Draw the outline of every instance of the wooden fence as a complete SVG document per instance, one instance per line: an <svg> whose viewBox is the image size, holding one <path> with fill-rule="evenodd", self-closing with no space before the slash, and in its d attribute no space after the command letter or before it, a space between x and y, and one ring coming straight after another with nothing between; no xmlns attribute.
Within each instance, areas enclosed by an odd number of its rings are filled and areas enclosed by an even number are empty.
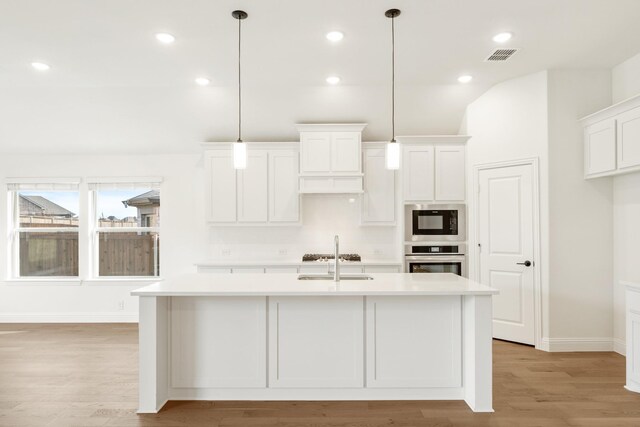
<svg viewBox="0 0 640 427"><path fill-rule="evenodd" d="M152 276L159 275L159 240L152 233L101 233L99 244L99 276ZM78 233L20 233L20 276L78 276Z"/></svg>

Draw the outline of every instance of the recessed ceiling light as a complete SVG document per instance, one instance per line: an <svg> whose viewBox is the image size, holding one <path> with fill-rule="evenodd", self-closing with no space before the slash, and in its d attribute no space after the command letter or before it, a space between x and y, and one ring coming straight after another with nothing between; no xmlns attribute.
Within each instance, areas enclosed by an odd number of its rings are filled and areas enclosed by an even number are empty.
<svg viewBox="0 0 640 427"><path fill-rule="evenodd" d="M459 77L458 78L458 82L463 83L468 83L472 81L473 77L470 75L463 75Z"/></svg>
<svg viewBox="0 0 640 427"><path fill-rule="evenodd" d="M210 84L210 80L207 78L203 77L199 77L195 79L196 84L197 84L201 86L206 86Z"/></svg>
<svg viewBox="0 0 640 427"><path fill-rule="evenodd" d="M46 71L50 69L50 67L48 64L40 62L32 62L31 65L33 68L39 71Z"/></svg>
<svg viewBox="0 0 640 427"><path fill-rule="evenodd" d="M504 43L508 41L512 38L513 34L509 32L503 32L498 34L497 34L493 37L493 41L497 42L498 43Z"/></svg>
<svg viewBox="0 0 640 427"><path fill-rule="evenodd" d="M326 78L326 82L329 84L334 85L338 84L340 82L340 78L337 76L330 76Z"/></svg>
<svg viewBox="0 0 640 427"><path fill-rule="evenodd" d="M170 44L174 42L176 38L172 35L168 33L155 33L155 38L162 43L166 44Z"/></svg>
<svg viewBox="0 0 640 427"><path fill-rule="evenodd" d="M336 42L340 41L344 38L344 34L342 32L338 31L332 31L328 33L327 32L326 37L327 39L332 42Z"/></svg>

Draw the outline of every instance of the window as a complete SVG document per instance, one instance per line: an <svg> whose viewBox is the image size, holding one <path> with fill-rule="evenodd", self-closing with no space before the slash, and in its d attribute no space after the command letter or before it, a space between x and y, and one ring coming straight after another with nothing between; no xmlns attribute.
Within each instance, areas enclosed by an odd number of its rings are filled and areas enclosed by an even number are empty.
<svg viewBox="0 0 640 427"><path fill-rule="evenodd" d="M11 249L9 275L14 278L35 277L79 277L79 266L78 232L79 226L79 203L78 180L55 179L48 183L21 182L8 180L10 219L9 233Z"/></svg>
<svg viewBox="0 0 640 427"><path fill-rule="evenodd" d="M157 277L160 273L160 191L158 182L113 183L100 181L89 185L93 203L92 221L92 276L97 277Z"/></svg>

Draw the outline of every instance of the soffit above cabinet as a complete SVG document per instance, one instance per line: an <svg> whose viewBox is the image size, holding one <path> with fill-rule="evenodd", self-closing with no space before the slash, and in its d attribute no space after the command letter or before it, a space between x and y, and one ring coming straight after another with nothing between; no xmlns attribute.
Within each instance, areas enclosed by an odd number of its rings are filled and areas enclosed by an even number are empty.
<svg viewBox="0 0 640 427"><path fill-rule="evenodd" d="M410 135L408 136L396 136L396 141L405 144L440 144L455 143L459 144L461 143L465 143L472 137L469 135Z"/></svg>
<svg viewBox="0 0 640 427"><path fill-rule="evenodd" d="M296 125L296 129L300 132L362 132L367 125L367 123L300 123Z"/></svg>

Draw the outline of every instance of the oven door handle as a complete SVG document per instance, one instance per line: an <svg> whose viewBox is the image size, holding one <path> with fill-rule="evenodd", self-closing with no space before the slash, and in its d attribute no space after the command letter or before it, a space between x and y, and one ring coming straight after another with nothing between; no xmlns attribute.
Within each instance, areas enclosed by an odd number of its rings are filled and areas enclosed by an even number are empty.
<svg viewBox="0 0 640 427"><path fill-rule="evenodd" d="M434 256L405 256L405 261L416 262L461 262L465 261L465 255L456 255L450 256L452 255L443 256L436 255Z"/></svg>

